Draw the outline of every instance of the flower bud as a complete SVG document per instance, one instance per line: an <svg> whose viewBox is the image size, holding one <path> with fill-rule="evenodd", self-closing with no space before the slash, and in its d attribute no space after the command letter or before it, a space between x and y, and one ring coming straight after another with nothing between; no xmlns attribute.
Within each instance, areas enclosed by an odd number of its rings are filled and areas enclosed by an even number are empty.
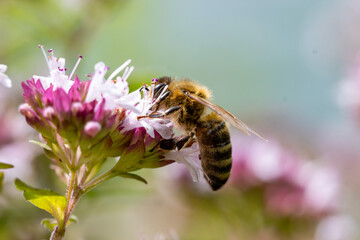
<svg viewBox="0 0 360 240"><path fill-rule="evenodd" d="M101 127L100 123L99 123L95 121L91 121L87 123L86 124L84 128L84 130L85 134L86 134L91 137L95 137L101 129Z"/></svg>

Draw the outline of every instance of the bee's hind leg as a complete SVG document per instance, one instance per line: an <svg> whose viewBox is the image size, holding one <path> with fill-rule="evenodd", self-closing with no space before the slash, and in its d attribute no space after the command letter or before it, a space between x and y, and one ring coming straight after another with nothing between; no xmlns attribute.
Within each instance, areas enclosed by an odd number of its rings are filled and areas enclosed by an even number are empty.
<svg viewBox="0 0 360 240"><path fill-rule="evenodd" d="M178 151L182 149L183 148L187 147L190 143L193 143L194 139L194 133L192 130L188 135L182 136L181 137L176 143L176 147Z"/></svg>
<svg viewBox="0 0 360 240"><path fill-rule="evenodd" d="M179 137L171 139L164 139L159 142L154 148L155 149L158 145L161 149L168 150L175 150L179 151L183 148L188 146L188 145L194 141L194 132L191 132L187 135L179 136Z"/></svg>

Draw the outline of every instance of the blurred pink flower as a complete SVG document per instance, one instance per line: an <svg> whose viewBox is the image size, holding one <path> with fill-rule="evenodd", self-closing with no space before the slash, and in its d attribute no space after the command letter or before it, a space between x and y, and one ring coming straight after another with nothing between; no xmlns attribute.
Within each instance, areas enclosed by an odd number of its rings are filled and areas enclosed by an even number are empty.
<svg viewBox="0 0 360 240"><path fill-rule="evenodd" d="M5 175L4 182L7 183L13 182L16 177L22 177L26 179L30 178L33 173L33 159L41 153L40 149L35 145L28 142L29 136L35 133L29 128L28 128L21 115L16 111L16 107L12 106L12 102L8 100L11 98L8 92L4 92L1 97L2 103L0 106L0 162L11 164L14 168L4 170Z"/></svg>
<svg viewBox="0 0 360 240"><path fill-rule="evenodd" d="M339 178L336 172L332 169L326 166L320 166L313 162L303 160L273 141L267 142L255 141L234 136L232 139L233 149L233 167L230 179L233 185L241 189L245 192L250 189L260 187L264 189L265 203L267 209L275 214L296 216L305 215L318 216L335 210L339 205L340 183Z"/></svg>
<svg viewBox="0 0 360 240"><path fill-rule="evenodd" d="M339 86L338 97L338 101L340 106L350 109L351 112L358 118L360 118L360 54L355 60L349 71L348 76L340 82Z"/></svg>
<svg viewBox="0 0 360 240"><path fill-rule="evenodd" d="M28 179L32 177L34 168L32 167L33 159L40 154L40 149L33 144L29 144L27 140L24 135L24 139L22 141L18 140L6 145L0 146L0 162L12 164L14 168L5 170L5 183L12 183L14 179L20 177L24 179Z"/></svg>
<svg viewBox="0 0 360 240"><path fill-rule="evenodd" d="M233 165L230 180L245 189L261 184L282 179L291 179L298 166L297 158L292 154L286 151L278 144L272 141L268 142L250 140L250 139L245 140L241 137L236 135L232 137L233 153Z"/></svg>
<svg viewBox="0 0 360 240"><path fill-rule="evenodd" d="M349 216L343 215L333 215L324 219L318 224L315 236L315 240L349 240L358 239L359 234L359 230L357 225L354 219Z"/></svg>
<svg viewBox="0 0 360 240"><path fill-rule="evenodd" d="M333 170L324 166L320 166L311 162L306 163L300 163L299 167L292 177L285 180L267 183L266 189L267 205L268 209L278 214L287 215L292 215L321 216L335 211L339 206L340 183L337 173Z"/></svg>

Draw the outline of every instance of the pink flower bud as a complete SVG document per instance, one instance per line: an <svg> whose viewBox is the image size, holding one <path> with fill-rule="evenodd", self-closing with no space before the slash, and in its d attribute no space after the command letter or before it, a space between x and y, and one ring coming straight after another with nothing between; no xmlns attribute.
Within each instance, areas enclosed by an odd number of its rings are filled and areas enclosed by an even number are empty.
<svg viewBox="0 0 360 240"><path fill-rule="evenodd" d="M85 133L90 136L93 137L95 137L100 130L101 130L101 126L98 122L94 121L89 121L91 122L87 122L84 128Z"/></svg>
<svg viewBox="0 0 360 240"><path fill-rule="evenodd" d="M74 115L79 112L79 111L83 109L83 107L82 103L78 102L73 102L75 103L72 103L71 107L71 111Z"/></svg>
<svg viewBox="0 0 360 240"><path fill-rule="evenodd" d="M19 112L26 117L31 118L33 118L36 114L32 108L31 108L29 104L25 103L24 103L20 105L18 109Z"/></svg>
<svg viewBox="0 0 360 240"><path fill-rule="evenodd" d="M53 107L46 107L43 112L44 117L48 119L52 119L55 115L55 111Z"/></svg>

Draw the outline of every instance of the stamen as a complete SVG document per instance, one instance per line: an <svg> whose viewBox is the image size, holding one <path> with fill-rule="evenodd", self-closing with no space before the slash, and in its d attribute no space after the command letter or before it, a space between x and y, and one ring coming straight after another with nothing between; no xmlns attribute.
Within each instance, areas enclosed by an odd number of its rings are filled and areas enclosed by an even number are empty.
<svg viewBox="0 0 360 240"><path fill-rule="evenodd" d="M154 95L154 89L155 83L155 79L152 79L151 88L149 95L151 100L153 99Z"/></svg>
<svg viewBox="0 0 360 240"><path fill-rule="evenodd" d="M147 89L147 84L143 83L143 85L141 89L142 97L143 99L141 100L145 103L142 106L142 108L140 112L143 114L141 115L145 115L147 114L143 112L145 112L145 109L149 109L147 108L148 102L146 98L146 93L144 92L144 88L147 91L149 91L148 87Z"/></svg>
<svg viewBox="0 0 360 240"><path fill-rule="evenodd" d="M128 66L131 61L130 59L128 60L119 67L108 77L106 81L110 80L111 79L112 79L117 75L126 67Z"/></svg>
<svg viewBox="0 0 360 240"><path fill-rule="evenodd" d="M54 51L51 49L48 50L48 51L50 54L49 58L52 59L54 57L55 59ZM55 60L58 61L58 59Z"/></svg>
<svg viewBox="0 0 360 240"><path fill-rule="evenodd" d="M69 79L71 79L73 75L75 72L75 71L77 68L82 58L82 55L77 56L79 57L71 73L68 78Z"/></svg>
<svg viewBox="0 0 360 240"><path fill-rule="evenodd" d="M48 59L48 57L44 49L44 46L39 44L38 46L42 51L44 56L49 69L49 73L51 71Z"/></svg>
<svg viewBox="0 0 360 240"><path fill-rule="evenodd" d="M123 80L125 76L129 70L129 67L126 67L122 76L121 75L121 80L123 81L125 80Z"/></svg>
<svg viewBox="0 0 360 240"><path fill-rule="evenodd" d="M127 79L130 75L134 69L134 66L131 66L126 73L125 77L124 75L122 79L124 81L128 80Z"/></svg>

